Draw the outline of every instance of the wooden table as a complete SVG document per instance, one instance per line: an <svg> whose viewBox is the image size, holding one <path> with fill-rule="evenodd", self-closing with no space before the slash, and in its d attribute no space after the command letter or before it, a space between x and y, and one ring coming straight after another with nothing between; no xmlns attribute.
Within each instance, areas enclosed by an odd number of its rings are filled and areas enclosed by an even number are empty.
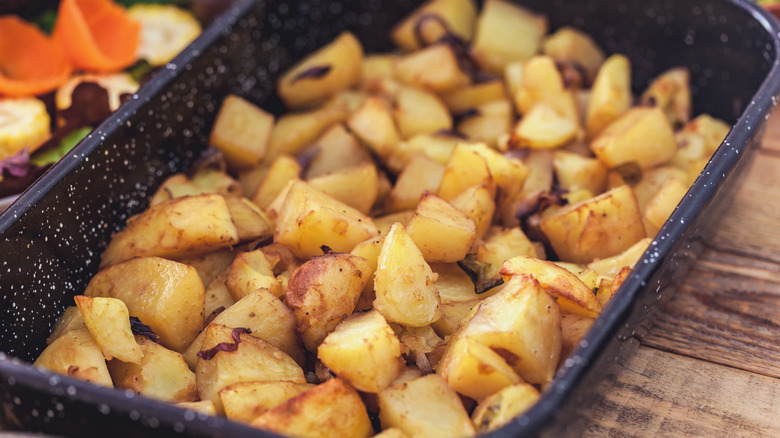
<svg viewBox="0 0 780 438"><path fill-rule="evenodd" d="M753 163L733 205L677 293L670 301L634 355L617 371L614 379L599 386L595 404L588 407L590 420L582 435L588 437L671 436L771 436L780 437L780 110L776 110L771 117L758 159Z"/></svg>

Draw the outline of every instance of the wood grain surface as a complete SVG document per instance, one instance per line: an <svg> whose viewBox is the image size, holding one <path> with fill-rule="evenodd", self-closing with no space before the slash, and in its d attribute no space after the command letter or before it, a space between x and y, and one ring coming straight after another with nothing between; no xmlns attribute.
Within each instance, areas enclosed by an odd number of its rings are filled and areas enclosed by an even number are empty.
<svg viewBox="0 0 780 438"><path fill-rule="evenodd" d="M596 389L596 403L588 408L589 423L580 436L595 437L695 436L725 437L740 436L780 437L780 109L772 114L757 161L753 162L732 206L674 297L670 300L635 354Z"/></svg>

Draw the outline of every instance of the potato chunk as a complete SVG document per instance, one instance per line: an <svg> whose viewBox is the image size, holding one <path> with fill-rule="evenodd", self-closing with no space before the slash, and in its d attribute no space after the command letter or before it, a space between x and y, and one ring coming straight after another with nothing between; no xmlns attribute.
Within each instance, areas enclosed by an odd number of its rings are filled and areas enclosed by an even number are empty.
<svg viewBox="0 0 780 438"><path fill-rule="evenodd" d="M107 361L116 358L124 362L139 363L144 355L141 348L136 342L131 329L128 309L124 302L116 298L76 296L75 301L87 327L96 343L100 346Z"/></svg>
<svg viewBox="0 0 780 438"><path fill-rule="evenodd" d="M443 199L431 193L423 193L414 214L407 227L408 234L427 262L455 262L463 259L471 247L476 237L476 223L473 219Z"/></svg>
<svg viewBox="0 0 780 438"><path fill-rule="evenodd" d="M287 381L256 381L252 382L241 382L230 385L219 391L219 397L224 409L226 417L231 420L249 423L264 413L291 398L314 387L316 385L305 383L299 383Z"/></svg>
<svg viewBox="0 0 780 438"><path fill-rule="evenodd" d="M107 367L105 359L100 348L86 327L71 330L63 334L46 347L35 361L33 366L80 379L102 386L113 387L113 383Z"/></svg>
<svg viewBox="0 0 780 438"><path fill-rule="evenodd" d="M360 242L377 235L378 231L370 218L359 211L311 187L303 182L295 182L290 189L279 212L275 234L275 241L287 245L296 256L303 259L307 259L322 253L321 245L325 245L337 252L347 252Z"/></svg>
<svg viewBox="0 0 780 438"><path fill-rule="evenodd" d="M427 325L440 318L440 297L434 284L436 277L421 253L400 223L394 223L391 228L382 245L375 277L376 299L373 306L389 321L396 322L409 326L419 327Z"/></svg>
<svg viewBox="0 0 780 438"><path fill-rule="evenodd" d="M98 272L87 285L84 295L90 297L109 297L121 299L127 306L130 315L138 318L158 335L161 343L168 348L181 352L195 337L204 324L204 313L205 293L203 285L195 269L187 265L156 257L141 257L108 267Z"/></svg>
<svg viewBox="0 0 780 438"><path fill-rule="evenodd" d="M390 385L399 374L403 367L400 342L391 328L379 312L374 310L369 312L355 315L343 321L325 339L318 349L318 358L331 370L360 391L376 393Z"/></svg>
<svg viewBox="0 0 780 438"><path fill-rule="evenodd" d="M451 341L449 348L440 362L438 372L448 383L457 392L477 400L481 400L507 386L522 382L522 380L508 363L497 353L490 348L472 339L460 337Z"/></svg>
<svg viewBox="0 0 780 438"><path fill-rule="evenodd" d="M459 338L469 338L491 348L502 356L524 380L530 383L544 384L550 382L554 376L561 350L560 315L559 306L551 296L543 290L538 281L529 276L517 275L511 278L498 293L483 300L471 319L458 335Z"/></svg>
<svg viewBox="0 0 780 438"><path fill-rule="evenodd" d="M446 91L467 85L472 81L461 69L455 54L450 46L444 43L438 43L404 56L396 62L394 71L397 78L406 83L438 92Z"/></svg>
<svg viewBox="0 0 780 438"><path fill-rule="evenodd" d="M596 258L602 258L615 255L627 249L646 235L637 200L631 187L624 185L604 193L596 197L562 209L542 219L541 228L558 256L561 260L577 263L587 263Z"/></svg>
<svg viewBox="0 0 780 438"><path fill-rule="evenodd" d="M353 312L364 287L370 279L372 269L370 263L362 257L344 253L330 253L325 255L314 257L299 267L291 277L286 292L286 302L293 312L297 321L297 328L307 349L314 352L327 335L334 330L339 323Z"/></svg>
<svg viewBox="0 0 780 438"><path fill-rule="evenodd" d="M322 101L339 91L349 88L360 80L363 52L362 45L352 33L344 32L330 43L312 54L286 72L278 82L278 94L289 108L299 108L313 105Z"/></svg>
<svg viewBox="0 0 780 438"><path fill-rule="evenodd" d="M101 258L101 268L119 263L134 257L156 256L168 258L181 258L205 253L230 246L239 242L239 236L231 217L230 212L223 196L218 194L207 194L196 196L179 198L157 205L130 219L125 229L113 235L111 240Z"/></svg>
<svg viewBox="0 0 780 438"><path fill-rule="evenodd" d="M210 135L209 143L220 150L229 166L234 169L246 169L263 161L267 150L274 122L274 116L251 103L235 95L228 95L222 103Z"/></svg>
<svg viewBox="0 0 780 438"><path fill-rule="evenodd" d="M289 399L285 402L261 415L252 422L252 426L291 436L325 438L364 438L373 435L373 429L365 407L358 393L342 379L334 378Z"/></svg>
<svg viewBox="0 0 780 438"><path fill-rule="evenodd" d="M126 363L115 360L108 363L109 370L117 387L131 390L142 395L170 402L192 402L198 399L195 374L189 369L181 354L168 349L143 336L136 336L136 340L143 354L143 358L138 364Z"/></svg>
<svg viewBox="0 0 780 438"><path fill-rule="evenodd" d="M507 387L480 402L472 415L473 422L479 433L486 433L497 429L504 425L533 406L540 396L539 392L531 385L524 383L520 383L515 385Z"/></svg>
<svg viewBox="0 0 780 438"><path fill-rule="evenodd" d="M629 109L632 102L630 61L623 55L616 54L607 59L599 70L594 82L588 104L585 123L588 137L594 138L605 128Z"/></svg>
<svg viewBox="0 0 780 438"><path fill-rule="evenodd" d="M411 51L420 49L420 43L424 45L439 40L448 30L465 41L469 41L473 34L477 8L473 0L433 0L425 3L393 28L391 35L392 40L402 51ZM422 36L423 41L418 41L417 32ZM437 19L430 19L431 15Z"/></svg>
<svg viewBox="0 0 780 438"><path fill-rule="evenodd" d="M390 386L378 394L378 398L380 413L380 419L383 429L396 427L412 437L466 437L475 435L475 431L471 421L456 392L439 375L430 374L423 377Z"/></svg>
<svg viewBox="0 0 780 438"><path fill-rule="evenodd" d="M656 107L635 107L630 109L604 129L599 136L594 139L590 146L594 154L610 168L626 163L634 162L644 169L650 168L667 161L673 157L677 149L677 145L672 128L662 110Z"/></svg>

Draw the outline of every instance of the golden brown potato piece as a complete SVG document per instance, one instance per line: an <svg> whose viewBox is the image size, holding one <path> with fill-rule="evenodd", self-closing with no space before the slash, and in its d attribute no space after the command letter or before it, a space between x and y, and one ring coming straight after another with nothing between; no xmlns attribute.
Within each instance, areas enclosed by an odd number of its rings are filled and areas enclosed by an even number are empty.
<svg viewBox="0 0 780 438"><path fill-rule="evenodd" d="M677 149L677 145L672 128L662 110L657 107L633 107L601 131L600 135L593 140L590 146L593 152L606 166L613 168L622 164L634 162L644 169L652 168L669 160L673 157Z"/></svg>
<svg viewBox="0 0 780 438"><path fill-rule="evenodd" d="M136 340L143 354L142 360L138 364L127 363L115 360L109 362L108 367L114 382L117 387L130 390L138 394L170 402L193 402L198 400L198 394L195 375L188 367L181 354L170 350L143 336L136 336Z"/></svg>
<svg viewBox="0 0 780 438"><path fill-rule="evenodd" d="M481 401L472 414L473 421L479 433L486 433L497 429L504 425L533 406L540 396L539 392L533 386L526 383L521 383L507 387Z"/></svg>
<svg viewBox="0 0 780 438"><path fill-rule="evenodd" d="M279 79L277 91L279 95L289 108L299 108L313 105L321 102L342 90L349 88L357 83L360 79L363 54L362 45L352 33L344 32L330 43L308 56L289 70Z"/></svg>
<svg viewBox="0 0 780 438"><path fill-rule="evenodd" d="M194 268L180 263L156 257L140 257L108 267L98 272L87 285L84 295L91 297L107 297L118 298L126 304L130 315L137 317L158 335L162 344L168 348L180 352L193 340L204 324L204 315L205 291L200 278Z"/></svg>
<svg viewBox="0 0 780 438"><path fill-rule="evenodd" d="M439 40L448 30L465 41L469 41L472 36L477 12L477 8L473 0L431 0L418 8L394 27L391 33L391 39L400 49L407 52L417 50L423 46ZM417 32L422 36L423 41L418 41Z"/></svg>
<svg viewBox="0 0 780 438"><path fill-rule="evenodd" d="M68 306L65 310L56 323L49 336L47 339L47 345L52 343L61 336L71 330L81 328L86 328L84 320L80 312L76 306Z"/></svg>
<svg viewBox="0 0 780 438"><path fill-rule="evenodd" d="M329 334L318 348L317 357L334 373L348 382L356 389L365 392L376 393L390 385L399 374L403 367L400 342L391 328L379 312L373 311L353 315L342 322Z"/></svg>
<svg viewBox="0 0 780 438"><path fill-rule="evenodd" d="M237 170L245 169L261 163L265 157L274 123L274 116L251 103L235 95L228 95L223 101L210 134L210 144L219 149L230 167Z"/></svg>
<svg viewBox="0 0 780 438"><path fill-rule="evenodd" d="M632 189L628 186L624 185L604 193L591 199L564 208L542 219L541 228L558 256L561 260L577 263L587 263L595 259L613 256L627 249L645 236L645 232L639 208Z"/></svg>
<svg viewBox="0 0 780 438"><path fill-rule="evenodd" d="M588 268L597 272L601 275L613 277L619 273L623 267L627 266L633 268L638 260L649 246L652 241L649 237L640 240L625 251L612 257L602 259L598 259L588 264Z"/></svg>
<svg viewBox="0 0 780 438"><path fill-rule="evenodd" d="M376 296L374 307L389 321L415 327L425 326L440 318L440 297L434 284L436 277L421 253L400 223L394 223L391 228L382 245L374 281Z"/></svg>
<svg viewBox="0 0 780 438"><path fill-rule="evenodd" d="M420 88L407 86L401 88L396 96L393 114L401 135L406 139L418 134L433 133L443 130L451 130L453 125L452 118L448 109L440 99L433 93Z"/></svg>
<svg viewBox="0 0 780 438"><path fill-rule="evenodd" d="M447 43L437 43L412 53L405 55L395 63L394 73L397 78L406 83L438 92L446 91L467 85L472 81L461 68L453 50Z"/></svg>
<svg viewBox="0 0 780 438"><path fill-rule="evenodd" d="M230 420L249 423L264 413L291 398L314 387L316 385L305 383L299 383L287 381L257 381L253 382L241 382L230 385L219 391L219 397L224 409L225 415Z"/></svg>
<svg viewBox="0 0 780 438"><path fill-rule="evenodd" d="M593 85L587 107L585 124L587 132L589 138L594 138L605 128L628 110L632 103L630 62L624 55L616 54L606 60L599 70Z"/></svg>
<svg viewBox="0 0 780 438"><path fill-rule="evenodd" d="M175 174L165 180L149 201L149 206L154 206L178 197L198 195L208 193L219 193L224 195L237 196L243 196L243 190L240 184L234 179L227 174L220 170L208 168L199 169L191 178L182 173Z"/></svg>
<svg viewBox="0 0 780 438"><path fill-rule="evenodd" d="M352 167L362 163L371 161L371 157L366 147L360 144L354 135L347 131L343 123L338 123L331 127L315 140L312 147L301 152L303 156L311 151L314 155L306 167L304 173L304 180L327 174L340 169Z"/></svg>
<svg viewBox="0 0 780 438"><path fill-rule="evenodd" d="M592 83L604 61L605 57L603 50L592 40L590 36L572 27L565 26L560 28L554 33L548 36L544 41L542 47L543 53L551 57L560 63L574 62L578 66L584 69L586 74L586 83Z"/></svg>
<svg viewBox="0 0 780 438"><path fill-rule="evenodd" d="M260 208L247 198L228 196L225 199L240 242L245 242L262 240L273 235L273 224L269 218Z"/></svg>
<svg viewBox="0 0 780 438"><path fill-rule="evenodd" d="M527 9L509 2L498 0L486 0L477 19L476 30L470 53L484 70L496 74L502 74L506 65L512 62L528 59L538 51L542 39L547 30L547 21L545 17L534 14Z"/></svg>
<svg viewBox="0 0 780 438"><path fill-rule="evenodd" d="M584 284L576 275L552 262L523 255L519 255L505 261L500 271L506 282L513 276L519 274L533 276L548 293L558 301L562 311L581 315L586 317L595 318L601 310L600 306L594 295L593 290Z"/></svg>
<svg viewBox="0 0 780 438"><path fill-rule="evenodd" d="M251 330L251 335L264 340L288 354L302 366L305 362L303 346L295 329L295 318L291 310L280 300L265 289L257 289L241 299L221 312L211 322L233 328L247 328ZM189 366L194 369L197 363L197 353L202 350L203 341L205 337L205 331L201 331L185 352L185 358Z"/></svg>
<svg viewBox="0 0 780 438"><path fill-rule="evenodd" d="M359 211L311 187L303 182L295 182L291 187L279 212L275 234L275 241L287 245L296 256L303 259L307 259L322 253L321 245L325 245L335 251L347 252L360 242L377 235L378 231L370 218Z"/></svg>
<svg viewBox="0 0 780 438"><path fill-rule="evenodd" d="M483 142L493 147L499 147L501 137L506 135L510 130L515 117L511 102L504 98L485 102L478 105L461 113L461 118L455 130L461 133L470 141L477 142Z"/></svg>
<svg viewBox="0 0 780 438"><path fill-rule="evenodd" d="M496 208L494 199L488 187L483 184L470 187L464 190L457 196L449 201L450 203L475 221L476 233L475 244L483 238L490 228Z"/></svg>
<svg viewBox="0 0 780 438"><path fill-rule="evenodd" d="M197 412L200 414L215 416L218 415L215 405L211 400L201 400L203 401L188 402L184 402L176 403L176 405L185 409Z"/></svg>
<svg viewBox="0 0 780 438"><path fill-rule="evenodd" d="M267 211L273 201L291 180L299 180L302 169L299 163L291 156L283 154L274 159L253 197L252 201L261 208Z"/></svg>
<svg viewBox="0 0 780 438"><path fill-rule="evenodd" d="M367 214L377 199L379 192L379 175L374 163L366 161L351 167L340 169L308 180L308 184L315 189L319 190L331 197L352 207L364 214Z"/></svg>
<svg viewBox="0 0 780 438"><path fill-rule="evenodd" d="M412 217L407 226L407 233L421 253L427 262L455 262L463 259L470 249L476 238L476 223L472 218L448 202L429 192L425 192L422 196Z"/></svg>
<svg viewBox="0 0 780 438"><path fill-rule="evenodd" d="M373 435L373 429L365 407L358 393L342 379L334 378L289 399L285 402L261 415L251 423L252 426L291 436L320 438L364 438Z"/></svg>
<svg viewBox="0 0 780 438"><path fill-rule="evenodd" d="M661 74L652 82L641 96L639 101L643 105L659 107L664 113L672 126L677 126L686 123L690 119L692 106L691 101L690 78L690 71L685 67L676 67L668 70Z"/></svg>
<svg viewBox="0 0 780 438"><path fill-rule="evenodd" d="M515 148L528 147L546 149L556 148L573 140L580 130L577 121L563 116L552 106L544 102L538 102L530 108L514 129L511 139Z"/></svg>
<svg viewBox="0 0 780 438"><path fill-rule="evenodd" d="M438 191L438 195L446 200L452 199L471 186L483 184L491 191L491 195L495 195L495 180L490 170L487 158L472 144L459 143L454 149L447 163Z"/></svg>
<svg viewBox="0 0 780 438"><path fill-rule="evenodd" d="M517 90L513 94L514 102L519 113L525 115L540 103L544 103L553 108L559 116L573 123L578 123L579 115L572 91L566 87L561 74L552 58L548 56L539 55L531 58L524 62L518 76Z"/></svg>
<svg viewBox="0 0 780 438"><path fill-rule="evenodd" d="M505 85L502 80L492 80L458 88L441 94L442 99L451 112L456 114L479 107L484 104L494 101L507 100L508 96Z"/></svg>
<svg viewBox="0 0 780 438"><path fill-rule="evenodd" d="M606 185L607 175L607 169L602 162L595 158L587 157L574 153L563 150L558 150L553 153L553 165L557 179L562 189L572 192L583 189L593 193L600 193L604 191Z"/></svg>
<svg viewBox="0 0 780 438"><path fill-rule="evenodd" d="M445 167L440 163L423 154L419 154L413 156L399 175L387 199L385 210L390 212L410 209L414 209L419 201L422 194L427 190L432 192L437 190L440 184L444 171Z"/></svg>
<svg viewBox="0 0 780 438"><path fill-rule="evenodd" d="M353 312L363 289L369 280L372 269L370 263L364 258L350 254L333 252L321 256L317 256L300 266L291 276L286 292L286 303L292 310L297 321L297 329L308 351L316 352L319 345L336 326Z"/></svg>
<svg viewBox="0 0 780 438"><path fill-rule="evenodd" d="M239 242L239 237L224 197L218 194L205 194L205 195L177 198L150 208L129 220L125 229L113 235L111 240L102 256L100 267L104 268L136 257L156 256L176 259L201 254L228 247Z"/></svg>
<svg viewBox="0 0 780 438"><path fill-rule="evenodd" d="M267 342L248 334L243 328L232 328L212 323L206 329L206 333L196 369L197 388L201 399L213 401L218 411L222 413L222 406L218 395L219 391L229 385L240 382L284 380L299 383L306 383L302 369L290 356Z"/></svg>
<svg viewBox="0 0 780 438"><path fill-rule="evenodd" d="M140 363L144 355L141 348L136 342L130 325L128 309L124 302L116 298L102 297L95 298L78 295L74 299L88 329L94 340L100 347L107 361L115 358L124 362L135 363Z"/></svg>
<svg viewBox="0 0 780 438"><path fill-rule="evenodd" d="M443 378L436 374L430 374L423 377L392 385L379 393L378 398L381 424L383 429L396 427L412 437L466 437L475 435L475 430L461 401L457 394L446 382Z"/></svg>
<svg viewBox="0 0 780 438"><path fill-rule="evenodd" d="M261 289L265 289L276 297L280 297L284 295L284 288L274 275L272 266L262 249L239 253L233 261L230 267L230 272L225 281L225 284L233 299L237 301L256 290Z"/></svg>
<svg viewBox="0 0 780 438"><path fill-rule="evenodd" d="M487 346L467 337L465 338L457 337L451 341L445 354L439 363L437 373L443 377L454 390L475 400L480 400L510 385L522 382L522 380L504 358Z"/></svg>
<svg viewBox="0 0 780 438"><path fill-rule="evenodd" d="M474 315L458 334L458 338L469 338L491 348L502 356L524 380L530 383L544 384L551 381L556 370L561 349L560 328L560 310L558 305L533 277L522 275L515 275L494 295L483 300Z"/></svg>
<svg viewBox="0 0 780 438"><path fill-rule="evenodd" d="M86 327L71 330L61 335L42 351L40 355L33 364L33 366L80 379L99 385L113 387L113 383L107 367L105 359L101 350Z"/></svg>

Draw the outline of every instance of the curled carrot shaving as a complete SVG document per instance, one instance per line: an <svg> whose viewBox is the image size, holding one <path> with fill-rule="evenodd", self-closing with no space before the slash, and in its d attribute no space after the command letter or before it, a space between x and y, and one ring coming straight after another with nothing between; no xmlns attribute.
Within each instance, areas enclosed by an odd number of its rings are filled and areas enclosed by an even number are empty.
<svg viewBox="0 0 780 438"><path fill-rule="evenodd" d="M135 63L140 42L140 24L128 16L124 8L108 0L62 0L59 7L58 16L53 33L55 40L59 42L75 67L79 69L101 72L116 71Z"/></svg>
<svg viewBox="0 0 780 438"><path fill-rule="evenodd" d="M56 88L67 80L72 72L72 68L68 60L56 44L36 27L14 16L2 16L0 20L0 95L12 97L28 96L46 93Z"/></svg>

